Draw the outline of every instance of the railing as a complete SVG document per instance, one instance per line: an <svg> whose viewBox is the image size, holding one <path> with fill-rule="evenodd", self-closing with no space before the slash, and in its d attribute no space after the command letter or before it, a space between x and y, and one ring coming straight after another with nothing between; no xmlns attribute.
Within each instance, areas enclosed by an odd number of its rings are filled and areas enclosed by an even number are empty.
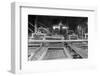
<svg viewBox="0 0 100 76"><path fill-rule="evenodd" d="M29 42L82 42L87 41L85 42L89 41L84 39L84 40L79 39L81 40L77 39L79 40L29 40Z"/></svg>

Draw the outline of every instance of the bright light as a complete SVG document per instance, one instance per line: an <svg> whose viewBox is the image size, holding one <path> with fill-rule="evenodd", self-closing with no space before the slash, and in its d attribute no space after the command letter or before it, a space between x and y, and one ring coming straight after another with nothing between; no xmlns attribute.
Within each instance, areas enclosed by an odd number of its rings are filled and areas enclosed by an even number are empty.
<svg viewBox="0 0 100 76"><path fill-rule="evenodd" d="M54 31L56 29L60 29L60 26L53 26Z"/></svg>
<svg viewBox="0 0 100 76"><path fill-rule="evenodd" d="M62 27L62 29L68 29L68 27L64 27L66 26Z"/></svg>

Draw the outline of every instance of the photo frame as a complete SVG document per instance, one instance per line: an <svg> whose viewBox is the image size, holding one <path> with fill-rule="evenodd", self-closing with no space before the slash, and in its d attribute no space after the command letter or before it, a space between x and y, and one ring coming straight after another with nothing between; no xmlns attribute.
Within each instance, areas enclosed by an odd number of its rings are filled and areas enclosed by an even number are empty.
<svg viewBox="0 0 100 76"><path fill-rule="evenodd" d="M24 3L19 3L15 2L11 4L11 26L11 48L12 46L11 53L11 71L14 73L33 72L45 72L50 71L61 70L79 67L81 68L85 67L88 68L94 65L93 58L94 51L93 48L89 48L93 46L92 41L96 39L91 35L94 34L95 36L95 18L96 10L93 8L88 8L70 7L66 8L48 7L34 6L34 4Z"/></svg>

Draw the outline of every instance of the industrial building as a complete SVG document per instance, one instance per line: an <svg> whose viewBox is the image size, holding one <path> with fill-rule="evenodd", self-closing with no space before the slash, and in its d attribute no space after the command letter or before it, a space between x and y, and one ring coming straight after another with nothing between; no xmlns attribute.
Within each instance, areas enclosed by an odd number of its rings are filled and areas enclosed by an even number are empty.
<svg viewBox="0 0 100 76"><path fill-rule="evenodd" d="M79 59L88 58L88 18L86 17L79 17L63 16L55 16L39 15L28 15L28 59L29 61L40 60L44 60L61 59Z"/></svg>

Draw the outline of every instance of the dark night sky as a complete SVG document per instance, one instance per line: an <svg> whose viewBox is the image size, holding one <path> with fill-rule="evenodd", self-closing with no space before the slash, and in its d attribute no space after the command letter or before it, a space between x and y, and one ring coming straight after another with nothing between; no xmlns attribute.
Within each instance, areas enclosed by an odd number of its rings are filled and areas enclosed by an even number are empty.
<svg viewBox="0 0 100 76"><path fill-rule="evenodd" d="M50 27L55 24L58 24L61 20L62 22L62 23L67 25L68 27L69 25L69 29L74 29L78 24L83 23L87 23L88 22L88 18L86 17L77 17L65 16L67 17L63 16L48 16L44 15L46 16L40 15L28 15L28 22L32 23L34 26L36 18L37 20L37 24L41 23L47 26L44 27Z"/></svg>

